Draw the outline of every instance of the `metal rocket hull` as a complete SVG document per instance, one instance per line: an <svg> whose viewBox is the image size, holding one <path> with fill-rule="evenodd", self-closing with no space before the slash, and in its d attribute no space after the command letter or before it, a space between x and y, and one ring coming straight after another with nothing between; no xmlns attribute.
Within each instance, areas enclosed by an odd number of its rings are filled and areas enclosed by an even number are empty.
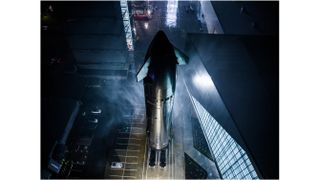
<svg viewBox="0 0 320 180"><path fill-rule="evenodd" d="M176 75L175 66L171 67L173 68L168 68L158 80L153 81L148 78L144 79L145 99L146 106L147 124L147 129L149 136L149 145L151 148L159 150L167 147L170 139L171 121L172 107L173 109L174 94Z"/></svg>
<svg viewBox="0 0 320 180"><path fill-rule="evenodd" d="M145 100L147 120L147 130L149 147L156 150L160 150L167 147L171 138L171 130L172 122L171 117L173 106L176 82L176 64L186 64L187 56L173 46L162 31L159 31L153 40L150 45L145 59L145 63L139 71L137 75L138 82L143 79L144 85Z"/></svg>

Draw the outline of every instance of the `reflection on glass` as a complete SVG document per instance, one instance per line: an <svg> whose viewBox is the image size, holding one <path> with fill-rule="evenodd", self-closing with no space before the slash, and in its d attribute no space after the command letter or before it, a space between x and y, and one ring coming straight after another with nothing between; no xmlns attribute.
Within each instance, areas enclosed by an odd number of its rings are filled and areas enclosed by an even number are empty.
<svg viewBox="0 0 320 180"><path fill-rule="evenodd" d="M202 88L203 89L211 89L209 88L213 87L213 82L209 74L207 73L197 73L193 76L192 80L194 84L198 87Z"/></svg>
<svg viewBox="0 0 320 180"><path fill-rule="evenodd" d="M258 177L253 167L253 166L246 153L241 147L223 128L206 110L193 96L191 96L192 100L194 106L203 131L205 135L212 153L215 158L218 167L221 173L223 179L258 179Z"/></svg>
<svg viewBox="0 0 320 180"><path fill-rule="evenodd" d="M166 21L166 25L169 27L176 27L177 14L178 4L178 0L168 0L167 5Z"/></svg>

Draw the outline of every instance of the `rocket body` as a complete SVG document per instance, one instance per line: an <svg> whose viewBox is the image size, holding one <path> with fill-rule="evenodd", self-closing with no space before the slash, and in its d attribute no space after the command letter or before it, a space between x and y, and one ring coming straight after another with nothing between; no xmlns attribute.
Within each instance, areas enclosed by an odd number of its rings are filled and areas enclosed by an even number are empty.
<svg viewBox="0 0 320 180"><path fill-rule="evenodd" d="M137 74L138 81L143 79L147 121L147 130L149 147L156 150L160 150L167 147L171 138L171 130L172 122L171 117L173 106L176 82L176 64L186 64L187 57L179 50L174 47L169 41L163 31L159 31L151 42L146 55L144 64Z"/></svg>

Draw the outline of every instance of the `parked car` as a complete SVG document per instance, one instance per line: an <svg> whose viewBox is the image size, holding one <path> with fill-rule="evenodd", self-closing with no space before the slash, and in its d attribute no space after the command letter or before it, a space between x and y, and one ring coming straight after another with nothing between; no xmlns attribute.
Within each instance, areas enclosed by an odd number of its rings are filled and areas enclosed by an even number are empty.
<svg viewBox="0 0 320 180"><path fill-rule="evenodd" d="M89 124L90 123L97 124L98 123L98 119L96 118L94 118L90 119L92 118L88 119Z"/></svg>
<svg viewBox="0 0 320 180"><path fill-rule="evenodd" d="M101 114L102 112L101 108L98 108L97 106L95 107L91 110L92 115L93 114Z"/></svg>
<svg viewBox="0 0 320 180"><path fill-rule="evenodd" d="M123 163L121 162L112 162L111 165L111 169L121 169L123 167Z"/></svg>

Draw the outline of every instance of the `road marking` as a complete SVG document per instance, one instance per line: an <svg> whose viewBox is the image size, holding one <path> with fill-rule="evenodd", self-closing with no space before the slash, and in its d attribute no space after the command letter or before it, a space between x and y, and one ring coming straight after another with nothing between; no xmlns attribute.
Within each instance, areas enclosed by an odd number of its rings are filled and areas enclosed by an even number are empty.
<svg viewBox="0 0 320 180"><path fill-rule="evenodd" d="M120 168L118 169L109 169L112 171L124 170L125 171L136 171L138 170L134 168L126 169Z"/></svg>
<svg viewBox="0 0 320 180"><path fill-rule="evenodd" d="M118 137L117 139L130 140L141 140L143 139L135 138L122 138Z"/></svg>
<svg viewBox="0 0 320 180"><path fill-rule="evenodd" d="M116 169L110 169L110 171L112 171L123 170L123 168L120 168Z"/></svg>
<svg viewBox="0 0 320 180"><path fill-rule="evenodd" d="M128 146L126 149L126 157L128 152ZM127 157L126 158L125 156L125 164L127 160ZM130 132L132 131L132 127L130 127ZM122 176L124 176L124 170L122 173ZM129 139L131 135L131 132L129 135ZM132 120L131 118L131 122L132 124ZM125 166L124 167L125 169Z"/></svg>
<svg viewBox="0 0 320 180"><path fill-rule="evenodd" d="M134 178L135 180L136 176L131 176L117 175L112 175L110 174L109 176L117 177L126 178Z"/></svg>
<svg viewBox="0 0 320 180"><path fill-rule="evenodd" d="M120 145L133 146L140 146L140 144L132 143L117 143L115 144Z"/></svg>
<svg viewBox="0 0 320 180"><path fill-rule="evenodd" d="M119 131L119 133L124 134L128 134L132 135L130 134L137 135L146 134L142 132L123 132Z"/></svg>
<svg viewBox="0 0 320 180"><path fill-rule="evenodd" d="M129 162L117 161L124 164L137 165L138 164L138 160L137 162ZM127 168L120 168L124 170L125 169Z"/></svg>
<svg viewBox="0 0 320 180"><path fill-rule="evenodd" d="M123 162L124 164L128 164L137 165L138 163L139 162L132 163L134 162L128 163L130 162Z"/></svg>
<svg viewBox="0 0 320 180"><path fill-rule="evenodd" d="M123 161L118 161L123 163L123 168L115 169L109 169L111 170L109 174L110 178L115 178L117 177L123 179L128 178L142 178L143 176L144 170L139 169L141 162L142 158L145 159L145 156L142 157L140 153L142 149L144 153L145 155L146 151L143 147L146 142L141 141L145 139L144 115L137 115L135 116L131 115L131 117L126 116L128 120L125 126L128 129L118 129L118 136L115 143L119 147L112 149L115 151L110 155L113 157L119 157ZM143 160L143 168L146 169L144 162L146 160ZM140 172L141 170L142 176L140 177ZM141 121L140 117L143 118Z"/></svg>
<svg viewBox="0 0 320 180"><path fill-rule="evenodd" d="M175 165L173 159L174 154L173 153L173 142L174 144L173 139L172 137L171 141L171 145L170 149L171 153L170 151L168 155L170 158L167 159L170 159L170 164L171 164L170 169L169 173L170 172L169 178L170 178L174 177L173 172L174 174L174 167Z"/></svg>
<svg viewBox="0 0 320 180"><path fill-rule="evenodd" d="M129 151L136 152L140 152L140 150L136 150L126 149L115 149L116 152L117 150L120 151Z"/></svg>
<svg viewBox="0 0 320 180"><path fill-rule="evenodd" d="M143 129L142 127L132 127L132 129L144 130Z"/></svg>
<svg viewBox="0 0 320 180"><path fill-rule="evenodd" d="M147 169L145 168L145 164L149 162L145 162L149 159L147 158L146 160L147 153L148 155L147 146L147 136L146 138L145 145L144 149L145 149L143 160L143 164L142 176L145 180L147 178ZM145 178L143 175L145 173ZM145 170L146 172L144 172Z"/></svg>
<svg viewBox="0 0 320 180"><path fill-rule="evenodd" d="M112 156L119 157L131 157L138 158L138 156L134 156L120 155L114 155Z"/></svg>
<svg viewBox="0 0 320 180"><path fill-rule="evenodd" d="M130 169L125 169L125 171L135 171L136 173L137 169L132 168Z"/></svg>
<svg viewBox="0 0 320 180"><path fill-rule="evenodd" d="M140 125L143 126L145 124L141 122L134 122L133 125L140 126Z"/></svg>

